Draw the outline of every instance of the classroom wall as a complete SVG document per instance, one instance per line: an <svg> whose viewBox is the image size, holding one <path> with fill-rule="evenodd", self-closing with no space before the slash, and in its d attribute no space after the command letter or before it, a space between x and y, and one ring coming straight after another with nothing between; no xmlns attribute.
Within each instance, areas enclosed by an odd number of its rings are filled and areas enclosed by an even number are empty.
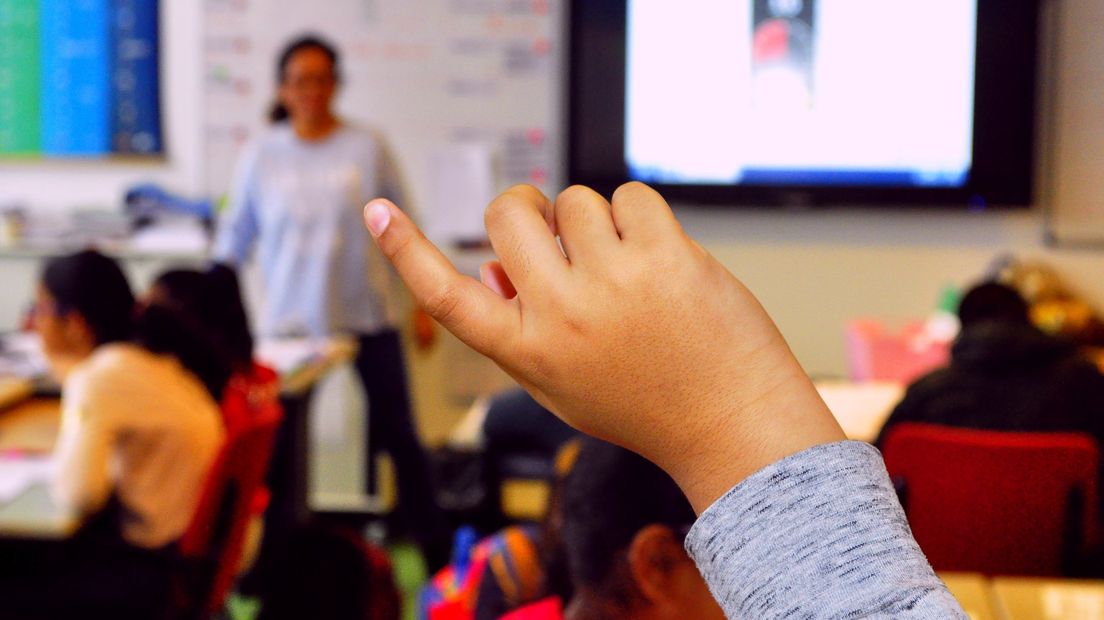
<svg viewBox="0 0 1104 620"><path fill-rule="evenodd" d="M983 214L910 211L752 212L682 211L678 214L685 227L758 295L781 329L807 371L815 376L846 376L843 333L845 322L856 317L875 317L893 321L924 317L936 304L944 285L966 286L982 275L994 257L1009 252L1025 259L1042 259L1053 265L1076 291L1086 296L1099 309L1104 309L1104 253L1047 249L1041 242L1041 218L1038 213Z"/></svg>
<svg viewBox="0 0 1104 620"><path fill-rule="evenodd" d="M1053 263L1074 288L1104 310L1104 252L1047 249L1042 242L1042 214L1039 206L1030 211L975 213L922 210L871 210L791 211L678 209L684 225L752 288L775 317L808 372L817 375L845 374L842 331L845 320L863 315L896 319L923 316L933 307L944 284L964 285L982 273L993 256L1008 252ZM54 163L39 166L0 165L0 204L14 197L35 205L115 204L124 185L150 176L185 191L200 188L201 113L197 94L202 86L200 3L184 0L164 0L166 123L171 155L167 165L105 167L88 163ZM1056 198L1041 195L1038 202L1081 203L1104 197L1101 186L1104 173L1104 58L1092 26L1104 22L1104 4L1094 0L1061 0L1045 3L1064 12L1060 30L1065 45L1060 67L1063 79L1044 73L1041 88L1043 94L1056 95L1064 105L1055 125L1066 138L1055 157L1062 185ZM0 273L0 282L13 298L0 303L18 308L27 277L11 265ZM18 312L0 311L4 329ZM1052 118L1044 105L1040 120Z"/></svg>

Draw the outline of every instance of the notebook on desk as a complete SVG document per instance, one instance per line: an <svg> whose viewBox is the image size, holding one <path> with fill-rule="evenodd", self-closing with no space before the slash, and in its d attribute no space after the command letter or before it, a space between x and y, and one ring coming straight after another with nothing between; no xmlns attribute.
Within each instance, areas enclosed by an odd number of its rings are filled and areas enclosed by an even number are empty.
<svg viewBox="0 0 1104 620"><path fill-rule="evenodd" d="M40 338L36 334L28 332L10 332L0 336L0 408L14 404L31 396L56 397L60 395L60 387L50 374L47 362L42 350Z"/></svg>
<svg viewBox="0 0 1104 620"><path fill-rule="evenodd" d="M284 377L301 369L323 354L328 341L323 339L295 338L265 338L258 341L256 346L255 355L258 360L272 368Z"/></svg>
<svg viewBox="0 0 1104 620"><path fill-rule="evenodd" d="M19 496L33 485L47 482L50 478L55 467L54 461L50 457L32 456L22 456L14 457L0 456L0 504L9 502Z"/></svg>

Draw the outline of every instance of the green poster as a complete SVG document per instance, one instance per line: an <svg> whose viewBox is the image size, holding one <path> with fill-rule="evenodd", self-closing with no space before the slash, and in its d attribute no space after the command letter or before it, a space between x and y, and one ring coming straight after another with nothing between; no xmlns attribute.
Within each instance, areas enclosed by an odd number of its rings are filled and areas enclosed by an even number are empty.
<svg viewBox="0 0 1104 620"><path fill-rule="evenodd" d="M39 154L41 150L39 0L0 0L0 156Z"/></svg>

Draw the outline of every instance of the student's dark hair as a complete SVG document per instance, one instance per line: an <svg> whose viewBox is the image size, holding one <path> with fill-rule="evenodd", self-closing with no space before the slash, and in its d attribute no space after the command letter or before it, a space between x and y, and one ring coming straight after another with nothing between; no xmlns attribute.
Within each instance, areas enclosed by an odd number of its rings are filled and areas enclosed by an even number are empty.
<svg viewBox="0 0 1104 620"><path fill-rule="evenodd" d="M283 83L286 78L287 68L292 59L298 52L310 49L321 51L330 60L335 80L340 81L340 56L335 45L317 35L305 35L293 40L286 45L278 57L276 71L276 81L278 85ZM286 121L289 117L289 111L281 102L277 101L272 105L269 114L270 123L278 123Z"/></svg>
<svg viewBox="0 0 1104 620"><path fill-rule="evenodd" d="M229 363L218 353L213 340L198 321L180 310L159 304L150 304L141 309L136 318L135 342L153 353L172 355L203 383L214 400L219 401L232 373Z"/></svg>
<svg viewBox="0 0 1104 620"><path fill-rule="evenodd" d="M175 269L164 272L154 280L153 286L161 295L163 304L186 315L197 324L216 351L234 372L246 371L252 366L254 342L243 302L237 275L232 267L216 263L204 272L188 269Z"/></svg>
<svg viewBox="0 0 1104 620"><path fill-rule="evenodd" d="M125 276L116 261L94 250L87 250L77 253L52 259L45 264L40 281L42 285L55 302L57 314L65 315L74 312L83 317L93 334L97 346L113 342L129 340L133 334L133 318L135 299Z"/></svg>
<svg viewBox="0 0 1104 620"><path fill-rule="evenodd" d="M78 313L91 329L97 346L120 341L132 341L155 353L172 355L201 380L217 401L231 374L203 337L202 331L185 316L168 308L148 307L136 313L135 299L124 274L116 261L94 250L86 250L49 261L43 271L41 283L53 300L58 314Z"/></svg>
<svg viewBox="0 0 1104 620"><path fill-rule="evenodd" d="M584 438L573 468L564 481L561 500L562 520L561 538L575 587L592 589L620 604L630 605L635 592L628 577L625 553L638 532L646 526L657 524L667 526L678 536L684 536L696 518L693 509L675 482L657 466L630 451L596 439Z"/></svg>
<svg viewBox="0 0 1104 620"><path fill-rule="evenodd" d="M984 321L993 321L1029 325L1028 305L1015 289L1002 284L990 281L974 286L961 300L958 311L960 322L965 327Z"/></svg>

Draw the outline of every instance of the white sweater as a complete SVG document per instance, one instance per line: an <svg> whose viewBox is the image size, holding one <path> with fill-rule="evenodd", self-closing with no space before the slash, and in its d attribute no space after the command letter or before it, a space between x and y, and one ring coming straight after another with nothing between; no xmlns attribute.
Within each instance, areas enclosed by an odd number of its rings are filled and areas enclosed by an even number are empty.
<svg viewBox="0 0 1104 620"><path fill-rule="evenodd" d="M131 344L103 345L70 372L63 385L61 432L54 452L58 467L52 487L57 501L86 515L102 508L114 491L125 512L122 535L129 543L146 548L159 548L181 537L193 516L203 484L223 440L224 432L218 407L200 381L181 366L175 358L156 355Z"/></svg>

